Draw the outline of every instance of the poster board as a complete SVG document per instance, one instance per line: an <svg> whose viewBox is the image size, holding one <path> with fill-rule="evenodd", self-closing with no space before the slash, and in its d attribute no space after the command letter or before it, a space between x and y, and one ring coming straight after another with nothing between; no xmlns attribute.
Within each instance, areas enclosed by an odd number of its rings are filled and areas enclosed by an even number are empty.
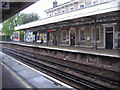
<svg viewBox="0 0 120 90"><path fill-rule="evenodd" d="M25 41L28 42L33 42L33 32L31 31L26 31L25 36Z"/></svg>
<svg viewBox="0 0 120 90"><path fill-rule="evenodd" d="M18 31L14 32L13 33L13 40L16 41L20 41L20 32Z"/></svg>

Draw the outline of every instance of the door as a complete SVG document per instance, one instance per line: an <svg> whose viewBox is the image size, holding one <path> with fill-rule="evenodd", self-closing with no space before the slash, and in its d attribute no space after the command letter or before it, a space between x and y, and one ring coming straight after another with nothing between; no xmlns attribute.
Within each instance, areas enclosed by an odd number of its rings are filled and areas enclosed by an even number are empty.
<svg viewBox="0 0 120 90"><path fill-rule="evenodd" d="M106 49L112 49L113 47L113 33L106 33Z"/></svg>
<svg viewBox="0 0 120 90"><path fill-rule="evenodd" d="M113 27L105 27L106 33L106 49L112 49L113 47Z"/></svg>
<svg viewBox="0 0 120 90"><path fill-rule="evenodd" d="M75 30L73 29L71 30L70 31L70 45L75 45Z"/></svg>
<svg viewBox="0 0 120 90"><path fill-rule="evenodd" d="M56 45L57 45L57 32L53 31L55 32L52 32L53 37L52 38L53 43L51 44Z"/></svg>
<svg viewBox="0 0 120 90"><path fill-rule="evenodd" d="M75 45L75 34L72 34L70 35L71 39L71 45Z"/></svg>

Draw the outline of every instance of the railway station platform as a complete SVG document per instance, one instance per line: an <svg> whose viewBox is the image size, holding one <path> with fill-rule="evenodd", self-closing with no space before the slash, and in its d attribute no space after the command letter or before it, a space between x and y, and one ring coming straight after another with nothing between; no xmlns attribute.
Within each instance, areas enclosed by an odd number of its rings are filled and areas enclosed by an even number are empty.
<svg viewBox="0 0 120 90"><path fill-rule="evenodd" d="M82 48L78 46L61 46L49 45L45 45L33 43L18 42L10 42L0 41L0 43L7 43L20 44L20 45L34 47L43 48L55 50L66 51L71 52L75 53L73 52L77 53L92 54L93 55L106 56L111 57L120 58L120 49L102 49L98 48L96 51L94 48Z"/></svg>
<svg viewBox="0 0 120 90"><path fill-rule="evenodd" d="M115 50L109 49L111 50L105 49L97 49L97 50L90 48L83 48L71 46L50 46L31 43L15 42L6 42L2 41L4 42L0 42L1 48L2 46L2 52L3 52L10 56L15 58L21 62L25 63L28 65L35 67L36 69L46 73L51 76L55 78L58 78L58 80L65 82L73 87L84 90L83 88L96 88L106 90L110 89L111 88L115 89L119 88L119 82L120 62L120 58L119 49L113 49ZM48 79L50 80L49 84L52 80L53 85L53 87L57 87L64 88L66 87L66 85L55 83L53 81L55 80ZM38 81L36 82L43 84L40 82L38 82L39 77L38 79L32 81L26 79L27 81L31 82ZM21 73L17 73L21 76L25 74L26 73L22 71L22 75ZM9 65L8 63L8 66L10 66L14 65L15 68L16 64ZM37 84L31 84L34 86ZM29 71L28 69L28 73L29 75ZM13 69L16 70L16 69L17 68ZM59 75L60 77L60 78L58 77Z"/></svg>
<svg viewBox="0 0 120 90"><path fill-rule="evenodd" d="M3 61L1 62L2 66L2 86L3 90L7 88L14 88L12 89L19 88L17 89L24 88L36 88L41 90L42 89L47 90L45 89L56 90L57 87L57 90L58 90L62 88L62 90L70 90L74 88L70 86L61 82L62 81L59 81L47 75L32 68L24 64L9 56L1 52L0 53L1 59L0 61Z"/></svg>

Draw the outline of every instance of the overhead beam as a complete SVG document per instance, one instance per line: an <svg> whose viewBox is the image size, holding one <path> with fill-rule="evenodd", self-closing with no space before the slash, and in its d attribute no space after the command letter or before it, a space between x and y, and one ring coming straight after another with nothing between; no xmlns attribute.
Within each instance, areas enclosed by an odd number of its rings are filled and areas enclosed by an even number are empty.
<svg viewBox="0 0 120 90"><path fill-rule="evenodd" d="M37 1L39 0L35 0L35 2L28 2L30 1L26 2L22 2L18 0L19 2L14 1L16 2L9 2L9 9L2 9L1 13L2 11L1 15L2 14L0 17L0 19L3 19L1 20L0 21L1 22L2 22L6 20L16 14L21 11L27 7L31 5ZM32 1L33 1L34 0L32 0Z"/></svg>

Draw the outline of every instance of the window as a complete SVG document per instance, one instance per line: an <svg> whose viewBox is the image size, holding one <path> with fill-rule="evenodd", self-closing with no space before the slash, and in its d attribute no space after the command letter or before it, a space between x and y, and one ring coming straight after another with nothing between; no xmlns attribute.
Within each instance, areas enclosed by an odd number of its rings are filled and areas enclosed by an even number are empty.
<svg viewBox="0 0 120 90"><path fill-rule="evenodd" d="M67 41L69 39L69 35L67 30L62 30L62 37L63 41Z"/></svg>
<svg viewBox="0 0 120 90"><path fill-rule="evenodd" d="M96 37L97 41L100 41L100 28L96 28ZM94 36L95 30L94 32L95 28L93 28L92 32L93 42L95 40L94 37Z"/></svg>
<svg viewBox="0 0 120 90"><path fill-rule="evenodd" d="M105 0L100 0L100 3L103 3L104 1Z"/></svg>
<svg viewBox="0 0 120 90"><path fill-rule="evenodd" d="M58 13L54 13L55 17L57 14Z"/></svg>
<svg viewBox="0 0 120 90"><path fill-rule="evenodd" d="M57 15L57 11L55 11L54 14L55 17Z"/></svg>
<svg viewBox="0 0 120 90"><path fill-rule="evenodd" d="M106 32L113 32L113 27L106 27L105 30L106 28Z"/></svg>
<svg viewBox="0 0 120 90"><path fill-rule="evenodd" d="M79 8L84 8L85 6L85 4L81 4L80 3Z"/></svg>
<svg viewBox="0 0 120 90"><path fill-rule="evenodd" d="M84 8L85 7L85 3L81 3L83 4L79 4L78 7L79 8Z"/></svg>
<svg viewBox="0 0 120 90"><path fill-rule="evenodd" d="M80 5L80 8L84 8L84 5Z"/></svg>
<svg viewBox="0 0 120 90"><path fill-rule="evenodd" d="M50 13L49 12L48 17L52 17L52 13Z"/></svg>
<svg viewBox="0 0 120 90"><path fill-rule="evenodd" d="M86 42L86 32L84 28L80 29L80 42Z"/></svg>
<svg viewBox="0 0 120 90"><path fill-rule="evenodd" d="M66 40L66 33L67 32L63 31L63 40Z"/></svg>
<svg viewBox="0 0 120 90"><path fill-rule="evenodd" d="M69 11L73 11L74 9L73 5L72 7L69 8Z"/></svg>
<svg viewBox="0 0 120 90"><path fill-rule="evenodd" d="M64 9L60 11L62 12L60 13L65 13L67 11Z"/></svg>
<svg viewBox="0 0 120 90"><path fill-rule="evenodd" d="M92 3L93 5L98 4L98 0L93 0Z"/></svg>
<svg viewBox="0 0 120 90"><path fill-rule="evenodd" d="M50 14L49 16L51 17L53 15Z"/></svg>

